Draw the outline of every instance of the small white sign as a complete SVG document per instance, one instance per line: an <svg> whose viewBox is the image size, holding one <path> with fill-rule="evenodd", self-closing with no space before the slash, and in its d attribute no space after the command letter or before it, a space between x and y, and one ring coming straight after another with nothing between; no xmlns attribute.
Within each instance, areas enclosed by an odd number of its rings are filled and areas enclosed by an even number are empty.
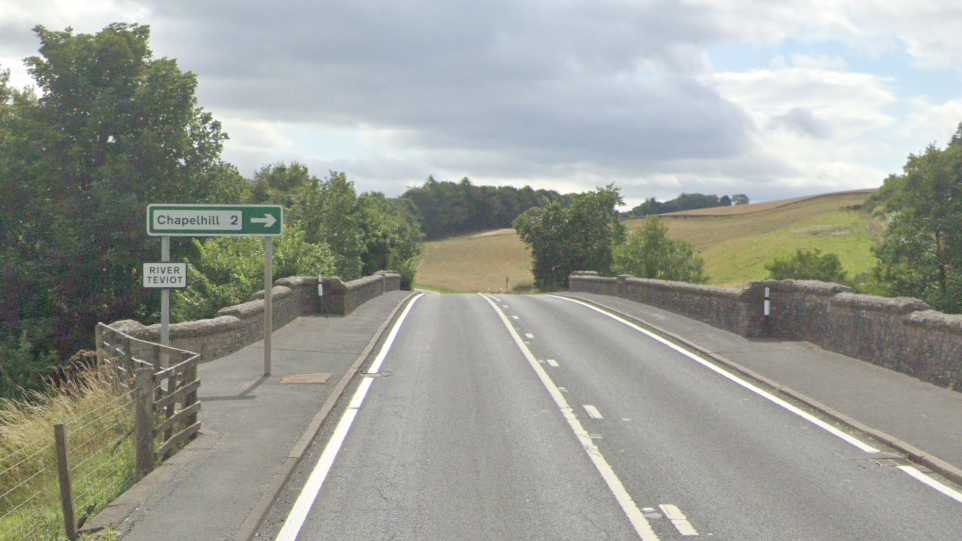
<svg viewBox="0 0 962 541"><path fill-rule="evenodd" d="M171 263L143 263L143 287L148 288L187 288L187 263Z"/></svg>

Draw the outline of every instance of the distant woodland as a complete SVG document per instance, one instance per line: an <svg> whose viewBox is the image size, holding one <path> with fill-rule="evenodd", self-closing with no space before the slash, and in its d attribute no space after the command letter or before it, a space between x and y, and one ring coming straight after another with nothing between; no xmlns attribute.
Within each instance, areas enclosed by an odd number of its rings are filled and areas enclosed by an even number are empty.
<svg viewBox="0 0 962 541"><path fill-rule="evenodd" d="M528 186L520 189L512 186L474 186L468 178L463 178L460 182L438 181L431 176L422 186L408 189L400 198L412 202L424 233L428 239L436 239L457 234L494 229L510 228L517 217L528 209L556 202L566 206L571 204L571 196L548 190L535 190Z"/></svg>

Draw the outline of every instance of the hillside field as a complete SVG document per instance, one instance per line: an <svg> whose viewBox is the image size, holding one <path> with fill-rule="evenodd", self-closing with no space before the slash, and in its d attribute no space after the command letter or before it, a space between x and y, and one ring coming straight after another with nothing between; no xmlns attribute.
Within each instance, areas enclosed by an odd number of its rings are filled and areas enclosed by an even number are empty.
<svg viewBox="0 0 962 541"><path fill-rule="evenodd" d="M875 190L863 190L773 202L675 213L659 216L669 228L671 238L690 240L705 261L706 272L714 285L741 287L766 277L765 264L777 257L793 254L796 249L819 249L824 253L836 253L850 277L870 270L876 264L870 250L881 230L880 223L864 212L853 209L865 201ZM508 277L509 289L520 283L532 283L529 252L512 229L505 229L429 242L423 245L422 261L416 278L417 286L453 292L499 291ZM624 221L630 231L641 227L642 219Z"/></svg>

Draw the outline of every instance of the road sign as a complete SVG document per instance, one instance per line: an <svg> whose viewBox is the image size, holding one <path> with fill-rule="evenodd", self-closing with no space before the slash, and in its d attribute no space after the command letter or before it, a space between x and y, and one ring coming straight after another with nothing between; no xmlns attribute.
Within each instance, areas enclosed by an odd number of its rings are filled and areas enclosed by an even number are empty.
<svg viewBox="0 0 962 541"><path fill-rule="evenodd" d="M161 263L143 263L143 287L148 288L187 288L187 263L175 263L163 262Z"/></svg>
<svg viewBox="0 0 962 541"><path fill-rule="evenodd" d="M192 204L152 204L147 207L147 233L151 236L280 236L283 231L283 205L214 205Z"/></svg>

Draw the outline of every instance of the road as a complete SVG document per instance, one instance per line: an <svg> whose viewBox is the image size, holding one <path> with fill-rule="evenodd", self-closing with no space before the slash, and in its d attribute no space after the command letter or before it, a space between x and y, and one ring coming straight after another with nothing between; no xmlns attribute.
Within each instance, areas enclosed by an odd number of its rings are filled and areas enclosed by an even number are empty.
<svg viewBox="0 0 962 541"><path fill-rule="evenodd" d="M962 540L962 502L916 479L928 480L896 456L857 435L850 435L689 354L585 305L552 296L424 295L412 304L371 369L336 425L332 421L266 520L259 538L285 540L548 540L641 539L645 541L706 538L730 540Z"/></svg>

